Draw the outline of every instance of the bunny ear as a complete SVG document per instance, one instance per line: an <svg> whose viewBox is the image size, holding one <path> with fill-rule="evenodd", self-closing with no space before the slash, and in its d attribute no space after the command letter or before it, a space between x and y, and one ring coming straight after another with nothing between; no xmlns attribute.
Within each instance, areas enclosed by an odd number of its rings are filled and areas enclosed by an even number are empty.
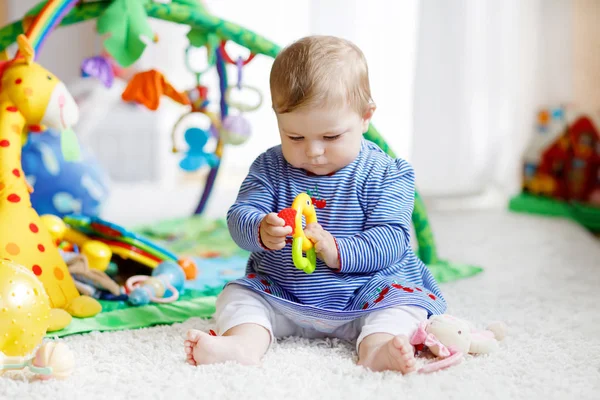
<svg viewBox="0 0 600 400"><path fill-rule="evenodd" d="M444 358L449 357L452 353L448 348L437 339L434 335L430 334L425 338L424 344L431 349L433 347L437 347L438 352L438 356Z"/></svg>
<svg viewBox="0 0 600 400"><path fill-rule="evenodd" d="M415 345L424 344L428 334L427 333L425 329L427 325L427 321L422 321L419 325L417 329L411 338L410 343L411 345Z"/></svg>

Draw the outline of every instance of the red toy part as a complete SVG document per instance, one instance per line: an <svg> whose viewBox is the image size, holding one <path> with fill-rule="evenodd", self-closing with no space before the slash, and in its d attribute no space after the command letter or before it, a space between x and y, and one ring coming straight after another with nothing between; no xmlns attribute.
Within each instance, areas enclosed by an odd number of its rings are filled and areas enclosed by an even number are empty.
<svg viewBox="0 0 600 400"><path fill-rule="evenodd" d="M292 231L291 235L293 235L295 231L295 226L296 210L295 210L291 208L288 208L281 210L278 215L280 218L284 219L285 223L284 227L285 226L290 226L292 227Z"/></svg>

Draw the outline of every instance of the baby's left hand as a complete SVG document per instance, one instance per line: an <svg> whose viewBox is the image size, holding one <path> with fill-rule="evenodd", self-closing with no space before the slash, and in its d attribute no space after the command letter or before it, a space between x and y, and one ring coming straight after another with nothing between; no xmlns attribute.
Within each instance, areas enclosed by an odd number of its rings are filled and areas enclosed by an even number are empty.
<svg viewBox="0 0 600 400"><path fill-rule="evenodd" d="M330 268L336 270L340 270L340 265L336 243L332 235L321 227L317 222L306 226L304 230L305 235L314 243L317 256Z"/></svg>

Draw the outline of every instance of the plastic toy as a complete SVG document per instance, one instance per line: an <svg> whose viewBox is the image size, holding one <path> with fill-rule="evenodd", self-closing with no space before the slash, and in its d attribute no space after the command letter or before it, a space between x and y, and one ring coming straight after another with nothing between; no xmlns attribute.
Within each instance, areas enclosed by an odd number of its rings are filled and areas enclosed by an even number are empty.
<svg viewBox="0 0 600 400"><path fill-rule="evenodd" d="M593 232L600 234L600 112L596 115L582 112L573 107L556 107L539 111L536 126L536 132L525 152L522 181L522 193L511 200L510 209L514 211L539 213L547 215L562 216L573 219Z"/></svg>
<svg viewBox="0 0 600 400"><path fill-rule="evenodd" d="M218 158L213 154L208 153L204 151L204 148L208 142L209 138L209 133L204 130L197 128L188 128L185 133L185 140L189 147L189 149L186 153L185 158L180 161L180 168L189 172L195 171L205 165L213 167L219 162Z"/></svg>
<svg viewBox="0 0 600 400"><path fill-rule="evenodd" d="M41 218L44 225L48 230L57 246L60 248L66 239L72 245L79 246L82 254L86 257L88 266L93 269L100 271L106 271L110 262L112 256L112 252L109 246L100 241L90 239L84 235L79 235L66 225L62 219L54 215L43 215Z"/></svg>
<svg viewBox="0 0 600 400"><path fill-rule="evenodd" d="M64 218L64 220L69 227L65 234L65 239L80 246L89 240L94 240L106 244L113 253L127 259L131 259L151 268L155 268L163 261L173 261L179 264L183 270L187 279L194 279L197 273L197 269L195 263L188 259L179 259L175 254L151 241L141 236L127 230L123 227L109 222L97 217L90 217L79 215L71 215Z"/></svg>
<svg viewBox="0 0 600 400"><path fill-rule="evenodd" d="M14 262L0 259L0 352L7 356L23 356L30 353L42 340L49 325L50 311L50 301L43 286L34 273L25 267Z"/></svg>
<svg viewBox="0 0 600 400"><path fill-rule="evenodd" d="M43 225L38 214L31 206L29 189L20 163L22 134L26 125L44 125L58 129L61 133L63 152L66 158L77 158L76 144L66 144L73 140L71 126L78 120L78 109L73 99L63 84L52 74L34 61L34 51L27 36L21 35L18 39L19 51L17 57L3 64L1 73L0 112L0 258L10 259L30 269L44 285L52 307L72 311L77 310L79 316L93 316L102 308L96 300L80 296L58 250L53 244L50 235ZM38 17L29 29L34 31L38 29L37 24L45 20Z"/></svg>
<svg viewBox="0 0 600 400"><path fill-rule="evenodd" d="M105 87L110 88L114 81L114 72L110 60L103 56L95 56L88 58L83 61L81 67L82 77L94 77L101 81Z"/></svg>
<svg viewBox="0 0 600 400"><path fill-rule="evenodd" d="M506 332L506 328L503 323L497 322L489 325L487 329L482 331L476 330L466 321L465 321L446 314L433 316L427 320L422 322L410 341L412 345L416 345L418 350L422 351L425 346L436 356L441 359L427 364L417 372L424 373L433 372L460 363L466 354L486 354L498 350L498 342L504 339Z"/></svg>
<svg viewBox="0 0 600 400"><path fill-rule="evenodd" d="M183 290L183 286L185 281L185 276L179 265L173 262L163 262L153 270L151 277L140 275L130 277L126 283L126 287L129 294L129 302L135 306L145 305L150 302L165 303L176 301L179 297L179 293Z"/></svg>
<svg viewBox="0 0 600 400"><path fill-rule="evenodd" d="M38 375L40 379L45 380L53 378L64 379L71 375L75 365L73 354L67 346L61 342L54 342L50 341L42 344L36 352L34 357L6 357L0 354L0 374L5 371L10 370L15 370L27 368L32 372Z"/></svg>
<svg viewBox="0 0 600 400"><path fill-rule="evenodd" d="M278 216L286 221L285 226L291 226L293 239L292 246L292 256L294 264L297 268L309 274L313 273L316 268L316 254L313 242L306 237L303 228L302 216L306 218L306 224L317 223L317 217L314 203L310 196L306 193L299 193L290 207L279 212ZM306 257L303 256L303 252L306 252Z"/></svg>

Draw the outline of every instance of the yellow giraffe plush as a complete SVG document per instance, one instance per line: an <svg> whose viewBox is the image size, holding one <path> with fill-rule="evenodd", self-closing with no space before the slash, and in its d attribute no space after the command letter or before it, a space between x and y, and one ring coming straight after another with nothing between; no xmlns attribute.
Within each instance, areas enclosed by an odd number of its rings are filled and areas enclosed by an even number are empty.
<svg viewBox="0 0 600 400"><path fill-rule="evenodd" d="M49 233L36 211L31 206L29 187L25 179L21 164L21 156L22 136L26 135L30 125L43 125L63 131L71 128L78 120L78 107L63 83L55 76L34 61L33 49L24 35L20 35L17 41L19 46L20 55L0 66L0 258L6 258L29 268L43 284L54 309L63 309L73 316L82 317L90 317L101 311L101 306L96 300L79 294L67 267ZM50 322L51 330L59 329L69 323L70 317L62 324L55 320ZM64 313L56 310L52 315L64 320Z"/></svg>

